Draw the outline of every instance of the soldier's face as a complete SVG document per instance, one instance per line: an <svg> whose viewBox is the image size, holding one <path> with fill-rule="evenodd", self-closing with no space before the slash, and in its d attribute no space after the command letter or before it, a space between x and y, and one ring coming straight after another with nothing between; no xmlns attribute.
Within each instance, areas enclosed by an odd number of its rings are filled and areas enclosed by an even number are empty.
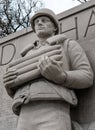
<svg viewBox="0 0 95 130"><path fill-rule="evenodd" d="M38 37L43 38L47 38L53 35L54 33L55 35L56 28L54 24L48 17L44 16L39 16L41 17L36 18L34 22L35 30L36 33Z"/></svg>

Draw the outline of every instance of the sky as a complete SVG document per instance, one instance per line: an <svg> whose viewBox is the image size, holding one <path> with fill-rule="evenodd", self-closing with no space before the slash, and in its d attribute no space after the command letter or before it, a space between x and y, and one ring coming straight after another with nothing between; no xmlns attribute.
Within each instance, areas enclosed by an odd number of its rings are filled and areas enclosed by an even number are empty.
<svg viewBox="0 0 95 130"><path fill-rule="evenodd" d="M69 9L74 7L80 4L77 0L43 0L45 4L45 7L51 9L57 14L58 14Z"/></svg>

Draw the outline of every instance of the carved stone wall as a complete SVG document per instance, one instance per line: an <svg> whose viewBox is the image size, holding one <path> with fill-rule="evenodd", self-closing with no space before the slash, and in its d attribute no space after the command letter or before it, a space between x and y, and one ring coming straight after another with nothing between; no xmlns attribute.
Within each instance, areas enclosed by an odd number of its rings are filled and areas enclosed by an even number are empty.
<svg viewBox="0 0 95 130"><path fill-rule="evenodd" d="M66 34L69 38L74 38L72 39L78 40L81 45L85 50L93 69L93 70L95 74L95 0L92 0L82 5L76 7L65 12L58 14L58 18L60 23L60 33L62 33ZM2 77L8 64L13 60L18 58L19 56L20 58L20 52L24 47L25 46L34 42L36 37L34 33L32 31L30 27L28 28L27 28L12 34L7 37L0 39L0 130L16 130L17 120L17 116L15 116L12 112L11 106L12 100L7 94L2 82ZM91 130L94 125L95 127L95 123L93 123L95 120L95 93L95 80L92 88L76 91L79 101L79 105L75 108L72 108L71 111L72 119L79 122L85 129L86 130Z"/></svg>

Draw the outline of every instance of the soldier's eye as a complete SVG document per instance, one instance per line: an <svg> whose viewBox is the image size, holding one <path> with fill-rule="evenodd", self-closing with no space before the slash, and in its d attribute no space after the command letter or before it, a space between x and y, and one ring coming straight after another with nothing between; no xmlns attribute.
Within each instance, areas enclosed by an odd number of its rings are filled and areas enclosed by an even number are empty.
<svg viewBox="0 0 95 130"><path fill-rule="evenodd" d="M35 22L35 24L39 23L39 20L35 20L34 24Z"/></svg>

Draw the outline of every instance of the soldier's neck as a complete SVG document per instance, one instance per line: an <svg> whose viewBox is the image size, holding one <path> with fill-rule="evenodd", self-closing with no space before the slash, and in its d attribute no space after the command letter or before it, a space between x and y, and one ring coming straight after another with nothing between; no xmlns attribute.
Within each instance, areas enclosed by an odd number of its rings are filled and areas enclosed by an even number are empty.
<svg viewBox="0 0 95 130"><path fill-rule="evenodd" d="M53 34L50 36L42 38L44 37L40 37L39 39L39 42L43 44L44 44L47 39L53 36Z"/></svg>
<svg viewBox="0 0 95 130"><path fill-rule="evenodd" d="M43 45L44 45L46 40L48 39L46 38L39 38L39 43Z"/></svg>

